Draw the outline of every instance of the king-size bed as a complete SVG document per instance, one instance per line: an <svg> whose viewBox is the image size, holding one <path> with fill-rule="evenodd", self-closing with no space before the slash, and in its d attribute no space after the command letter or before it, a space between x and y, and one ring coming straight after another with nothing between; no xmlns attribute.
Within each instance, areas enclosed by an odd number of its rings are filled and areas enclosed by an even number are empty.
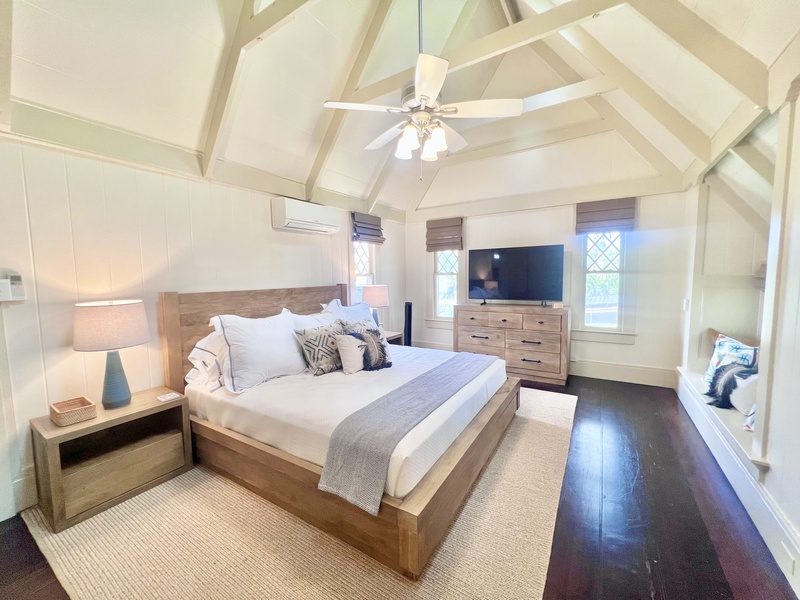
<svg viewBox="0 0 800 600"><path fill-rule="evenodd" d="M193 366L188 358L197 343L209 333L209 320L217 315L237 315L251 319L279 315L284 308L299 316L320 312L320 305L336 301L347 305L346 285L228 292L188 293L162 292L158 301L166 386L189 395L195 461L234 481L413 579L418 578L515 414L519 400L519 380L506 378L503 361L493 360L401 439L392 453L376 516L334 494L318 489L332 433L345 417L443 365L454 354L392 346L392 367L379 371L348 374L338 371L317 377L307 372L273 379L240 393L185 384L185 378Z"/></svg>

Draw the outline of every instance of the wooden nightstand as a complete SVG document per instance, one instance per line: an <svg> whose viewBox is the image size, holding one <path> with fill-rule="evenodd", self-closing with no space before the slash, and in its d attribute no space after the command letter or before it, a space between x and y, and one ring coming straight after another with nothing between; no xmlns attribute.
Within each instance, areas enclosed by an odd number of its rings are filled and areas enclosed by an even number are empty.
<svg viewBox="0 0 800 600"><path fill-rule="evenodd" d="M55 532L61 531L135 495L193 468L187 397L182 396L174 401L161 402L156 397L173 391L163 386L133 394L131 404L108 411L99 406L96 418L65 427L58 427L46 416L31 420L37 481L40 505Z"/></svg>
<svg viewBox="0 0 800 600"><path fill-rule="evenodd" d="M396 332L392 331L384 330L387 340L389 344L399 345L403 345L403 332Z"/></svg>

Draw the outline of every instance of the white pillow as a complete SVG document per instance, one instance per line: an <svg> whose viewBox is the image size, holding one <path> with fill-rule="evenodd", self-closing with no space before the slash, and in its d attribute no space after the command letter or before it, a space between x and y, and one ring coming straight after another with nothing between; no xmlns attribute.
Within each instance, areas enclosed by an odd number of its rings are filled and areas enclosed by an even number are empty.
<svg viewBox="0 0 800 600"><path fill-rule="evenodd" d="M359 322L367 320L371 321L376 328L378 324L373 320L372 310L367 302L361 302L348 306L343 306L338 298L326 305L326 310L331 309L332 312L336 313L338 317L345 321L352 322Z"/></svg>
<svg viewBox="0 0 800 600"><path fill-rule="evenodd" d="M292 313L295 330L304 329L310 329L331 324L340 317L338 309L329 304L322 312L306 315L299 315Z"/></svg>
<svg viewBox="0 0 800 600"><path fill-rule="evenodd" d="M228 363L228 346L222 335L215 331L198 341L188 358L194 367L187 375L185 379L188 384L200 386L209 391L213 391L223 386L223 375Z"/></svg>
<svg viewBox="0 0 800 600"><path fill-rule="evenodd" d="M239 393L270 379L282 376L298 374L307 368L299 345L294 334L294 322L291 312L285 309L281 314L265 318L253 319L232 315L220 315L212 318L211 322L216 332L222 334L228 346L229 356L228 364L223 373L223 381L226 388L235 393Z"/></svg>
<svg viewBox="0 0 800 600"><path fill-rule="evenodd" d="M757 374L747 377L746 379L736 378L737 387L730 393L730 403L740 412L746 416L756 403L756 390L758 378Z"/></svg>
<svg viewBox="0 0 800 600"><path fill-rule="evenodd" d="M357 372L363 370L364 358L364 350L365 346L364 342L350 335L335 335L343 370L345 375L349 375Z"/></svg>

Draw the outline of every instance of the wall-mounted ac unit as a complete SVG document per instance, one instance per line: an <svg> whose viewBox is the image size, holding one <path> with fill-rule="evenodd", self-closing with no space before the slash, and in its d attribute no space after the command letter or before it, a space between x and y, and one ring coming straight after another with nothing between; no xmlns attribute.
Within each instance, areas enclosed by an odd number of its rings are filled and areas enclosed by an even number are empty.
<svg viewBox="0 0 800 600"><path fill-rule="evenodd" d="M272 225L274 229L332 234L339 231L341 224L341 211L336 208L283 197L272 197Z"/></svg>

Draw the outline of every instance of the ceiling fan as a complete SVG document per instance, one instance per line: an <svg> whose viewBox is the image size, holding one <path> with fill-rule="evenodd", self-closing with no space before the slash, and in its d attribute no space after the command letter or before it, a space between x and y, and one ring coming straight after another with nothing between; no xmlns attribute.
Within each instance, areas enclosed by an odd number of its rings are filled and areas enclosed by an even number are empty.
<svg viewBox="0 0 800 600"><path fill-rule="evenodd" d="M520 116L523 110L523 101L519 99L491 99L442 104L440 95L448 70L449 61L439 57L422 53L422 35L421 0L419 0L419 27L420 53L417 62L414 81L406 84L401 91L401 107L384 106L371 104L330 101L323 103L326 108L380 112L405 115L403 119L378 137L364 148L369 150L381 148L401 134L395 155L399 159L411 159L413 150L422 148L420 159L426 161L437 161L439 152L456 152L467 146L467 140L442 120L453 118L498 118Z"/></svg>

